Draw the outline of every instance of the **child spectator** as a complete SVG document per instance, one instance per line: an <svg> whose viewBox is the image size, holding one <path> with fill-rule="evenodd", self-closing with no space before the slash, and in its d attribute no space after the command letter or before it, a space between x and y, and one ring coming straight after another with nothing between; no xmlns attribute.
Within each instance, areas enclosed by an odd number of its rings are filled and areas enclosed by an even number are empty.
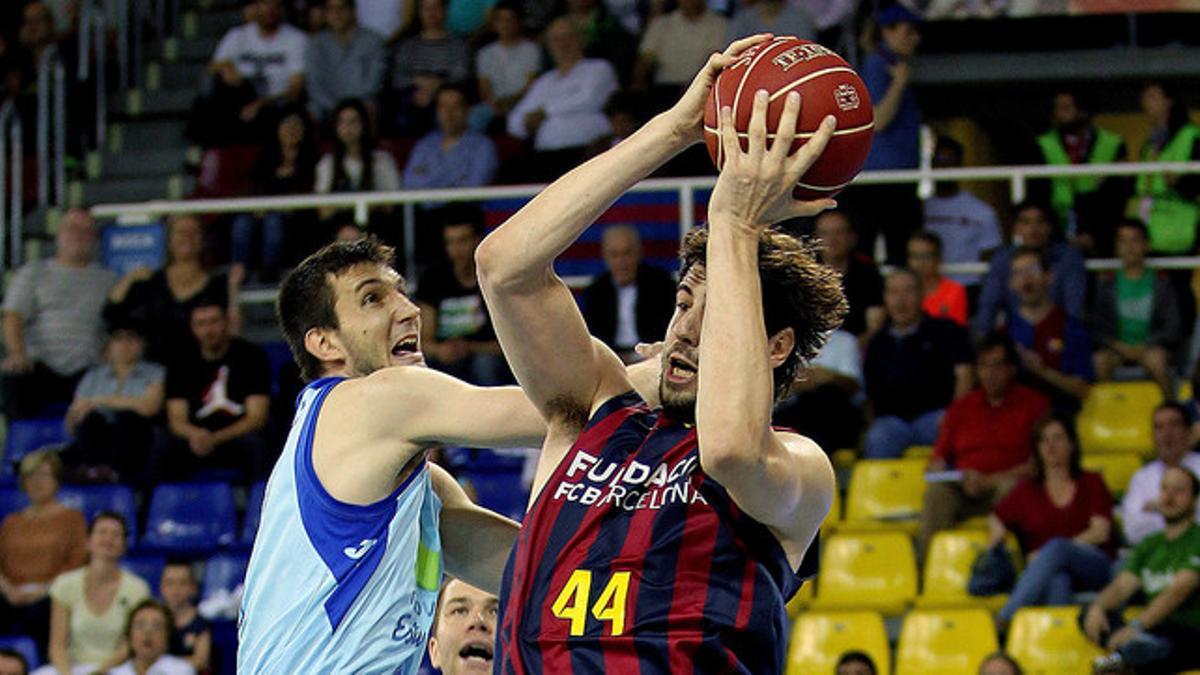
<svg viewBox="0 0 1200 675"><path fill-rule="evenodd" d="M173 617L173 628L168 652L184 659L198 672L205 672L209 668L212 644L211 627L208 621L198 613L195 601L199 590L192 565L186 561L175 560L167 563L163 570L159 590L164 604Z"/></svg>

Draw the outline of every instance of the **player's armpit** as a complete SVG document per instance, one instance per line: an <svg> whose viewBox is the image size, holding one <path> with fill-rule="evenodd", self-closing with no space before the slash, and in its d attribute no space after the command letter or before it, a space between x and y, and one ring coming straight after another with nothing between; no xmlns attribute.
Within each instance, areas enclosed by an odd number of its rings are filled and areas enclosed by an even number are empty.
<svg viewBox="0 0 1200 675"><path fill-rule="evenodd" d="M515 542L520 524L472 503L462 488L442 467L430 464L432 484L443 504L439 523L445 572L490 593L498 595L507 558Z"/></svg>

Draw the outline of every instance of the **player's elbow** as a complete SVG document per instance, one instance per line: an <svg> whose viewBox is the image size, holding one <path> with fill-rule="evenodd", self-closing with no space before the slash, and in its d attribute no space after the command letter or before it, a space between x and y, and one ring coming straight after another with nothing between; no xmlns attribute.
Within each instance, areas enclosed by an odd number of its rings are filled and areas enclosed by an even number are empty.
<svg viewBox="0 0 1200 675"><path fill-rule="evenodd" d="M708 440L702 438L699 444L699 451L701 467L706 474L716 479L718 483L724 482L722 477L744 475L762 462L761 456L755 456L746 440L748 436L742 436L740 444L733 435L717 434L718 437Z"/></svg>
<svg viewBox="0 0 1200 675"><path fill-rule="evenodd" d="M528 283L530 276L529 271L521 269L519 262L514 256L510 241L511 237L500 231L496 231L486 237L475 250L475 257L477 278L481 288L485 290L494 290L513 291Z"/></svg>

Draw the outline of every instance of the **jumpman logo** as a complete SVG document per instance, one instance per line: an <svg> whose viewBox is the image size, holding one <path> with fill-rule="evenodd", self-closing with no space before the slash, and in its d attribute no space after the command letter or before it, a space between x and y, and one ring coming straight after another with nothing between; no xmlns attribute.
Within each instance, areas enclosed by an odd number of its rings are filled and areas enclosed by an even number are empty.
<svg viewBox="0 0 1200 675"><path fill-rule="evenodd" d="M203 406L196 413L196 419L203 419L217 413L224 413L234 417L241 417L244 413L244 406L229 399L228 395L229 365L222 365L218 371L214 380L207 388L202 397Z"/></svg>
<svg viewBox="0 0 1200 675"><path fill-rule="evenodd" d="M347 557L353 560L359 560L377 543L377 539L365 539L360 542L357 548L350 546L345 548L343 552Z"/></svg>

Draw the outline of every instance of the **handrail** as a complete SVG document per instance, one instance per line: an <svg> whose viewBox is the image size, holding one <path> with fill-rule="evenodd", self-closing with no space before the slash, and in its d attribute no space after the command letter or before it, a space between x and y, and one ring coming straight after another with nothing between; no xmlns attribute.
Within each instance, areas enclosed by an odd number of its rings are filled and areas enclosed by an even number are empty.
<svg viewBox="0 0 1200 675"><path fill-rule="evenodd" d="M23 236L23 136L20 114L14 102L8 100L0 108L0 270L18 267L21 261L21 244Z"/></svg>
<svg viewBox="0 0 1200 675"><path fill-rule="evenodd" d="M56 45L50 45L43 54L38 67L37 120L36 134L38 170L38 204L44 207L61 202L65 197L65 154L66 134L65 111L65 69ZM51 185L51 169L54 177L53 189Z"/></svg>
<svg viewBox="0 0 1200 675"><path fill-rule="evenodd" d="M93 81L96 111L94 140L97 148L103 148L106 139L107 121L107 85L106 81L107 55L107 18L103 8L97 7L95 0L84 0L81 6L80 23L78 34L78 66L75 76L77 82L86 82L91 74L92 49L94 44L95 54L95 77Z"/></svg>

